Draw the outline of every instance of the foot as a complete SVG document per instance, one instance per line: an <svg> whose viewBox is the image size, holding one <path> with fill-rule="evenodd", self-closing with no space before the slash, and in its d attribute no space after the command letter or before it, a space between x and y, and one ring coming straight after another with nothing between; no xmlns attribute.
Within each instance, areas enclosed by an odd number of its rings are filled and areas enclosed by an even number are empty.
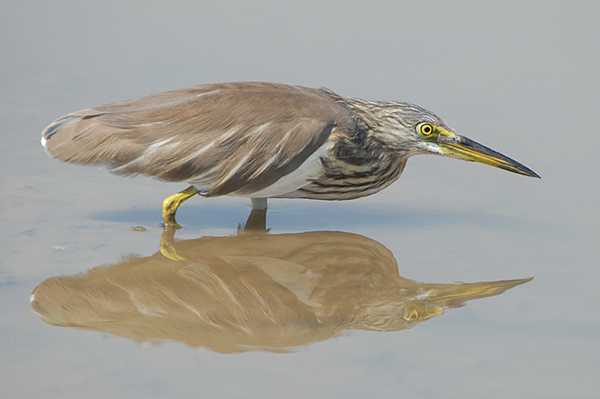
<svg viewBox="0 0 600 399"><path fill-rule="evenodd" d="M167 198L163 201L162 214L165 226L173 226L177 228L180 228L175 219L175 215L178 208L180 204L192 196L199 193L198 192L195 187L191 186L189 188L171 196Z"/></svg>

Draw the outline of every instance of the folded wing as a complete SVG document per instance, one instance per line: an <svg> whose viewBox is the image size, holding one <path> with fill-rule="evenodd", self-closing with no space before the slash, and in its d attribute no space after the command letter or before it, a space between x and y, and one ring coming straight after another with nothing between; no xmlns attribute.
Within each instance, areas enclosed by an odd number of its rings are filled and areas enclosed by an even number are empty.
<svg viewBox="0 0 600 399"><path fill-rule="evenodd" d="M105 164L112 172L125 175L143 174L169 181L207 181L205 195L245 194L262 190L294 170L327 141L333 129L352 129L354 123L348 110L335 102L327 91L267 83L231 83L195 86L71 113L59 119L46 128L42 134L42 141L47 152L53 157L66 162L89 165Z"/></svg>

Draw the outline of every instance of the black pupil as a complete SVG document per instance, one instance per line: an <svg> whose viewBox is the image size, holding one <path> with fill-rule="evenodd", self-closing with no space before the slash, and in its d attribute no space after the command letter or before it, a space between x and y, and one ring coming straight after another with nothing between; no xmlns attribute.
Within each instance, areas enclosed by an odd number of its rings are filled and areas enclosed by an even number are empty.
<svg viewBox="0 0 600 399"><path fill-rule="evenodd" d="M424 128L424 132L428 134L429 133L431 132L431 127L429 126L425 126Z"/></svg>

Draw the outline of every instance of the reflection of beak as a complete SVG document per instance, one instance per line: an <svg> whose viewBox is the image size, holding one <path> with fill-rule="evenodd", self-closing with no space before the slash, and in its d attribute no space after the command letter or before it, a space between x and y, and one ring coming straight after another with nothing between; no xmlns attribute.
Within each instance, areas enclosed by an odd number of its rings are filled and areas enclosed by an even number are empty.
<svg viewBox="0 0 600 399"><path fill-rule="evenodd" d="M435 316L443 314L446 308L460 307L465 302L469 300L498 295L509 289L521 284L531 281L534 278L525 278L527 279L510 280L450 285L442 285L438 288L431 289L427 294L412 301L404 308L402 317L407 321L422 321Z"/></svg>
<svg viewBox="0 0 600 399"><path fill-rule="evenodd" d="M474 299L498 295L509 289L521 284L531 281L533 277L531 278L490 282L484 282L450 285L436 289L431 290L426 299L429 303L434 303L448 307L456 307L461 306L463 302Z"/></svg>
<svg viewBox="0 0 600 399"><path fill-rule="evenodd" d="M440 136L437 143L442 152L446 155L468 161L472 161L481 163L500 168L509 171L527 176L540 178L540 176L522 164L474 141L463 136L456 135L452 138Z"/></svg>

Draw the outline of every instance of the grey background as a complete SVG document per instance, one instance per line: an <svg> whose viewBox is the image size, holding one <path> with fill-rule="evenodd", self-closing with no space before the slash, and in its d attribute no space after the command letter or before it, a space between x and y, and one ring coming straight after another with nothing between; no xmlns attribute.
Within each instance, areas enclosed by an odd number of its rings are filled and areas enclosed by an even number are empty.
<svg viewBox="0 0 600 399"><path fill-rule="evenodd" d="M461 397L596 398L600 392L600 315L596 307L599 272L599 170L596 140L600 99L599 2L508 1L504 2L368 2L102 1L4 2L0 7L0 299L0 389L3 397L87 397L91 398L206 397L293 398L316 397ZM425 282L484 281L535 276L533 281L496 297L474 301L409 330L393 333L354 332L286 354L254 352L238 355L223 355L173 342L150 346L103 334L50 327L29 310L28 297L35 286L48 277L77 273L133 252L147 257L158 250L160 205L165 197L186 187L142 178L117 178L100 169L60 164L49 160L39 144L41 130L56 118L71 111L194 84L249 80L267 81L329 88L342 95L375 100L411 101L432 110L462 134L519 160L540 174L543 180L529 179L485 166L431 156L412 158L400 180L380 194L360 200L338 203L291 200L272 201L267 223L274 233L329 230L347 231L375 239L394 252L403 277ZM223 198L204 200L193 198L177 214L184 227L178 238L233 234L249 211L247 199ZM148 228L144 233L131 230L133 224Z"/></svg>

